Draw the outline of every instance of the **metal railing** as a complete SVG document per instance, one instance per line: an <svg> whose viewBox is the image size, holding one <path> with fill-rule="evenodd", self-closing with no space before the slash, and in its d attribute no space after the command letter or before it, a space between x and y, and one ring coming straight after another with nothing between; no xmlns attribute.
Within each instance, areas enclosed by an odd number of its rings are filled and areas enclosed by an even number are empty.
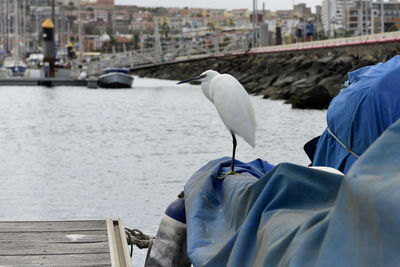
<svg viewBox="0 0 400 267"><path fill-rule="evenodd" d="M260 47L249 49L249 40L244 36L238 36L229 40L221 41L217 38L211 39L204 43L195 43L191 41L182 42L178 44L165 46L158 49L154 48L142 49L110 54L104 54L102 60L90 62L84 65L89 75L96 75L101 74L103 69L109 67L119 67L136 68L170 63L195 59L227 55L232 54L257 53L274 53L278 52L327 48L365 44L387 42L400 41L400 32L390 32L385 33L343 38L332 39L281 45Z"/></svg>
<svg viewBox="0 0 400 267"><path fill-rule="evenodd" d="M364 44L375 43L379 43L393 41L400 41L400 31L395 32L391 32L376 34L367 35L354 37L340 38L323 40L308 42L302 42L298 43L275 46L258 47L251 49L251 52L256 53L280 52L287 51L303 50L335 47L348 46Z"/></svg>
<svg viewBox="0 0 400 267"><path fill-rule="evenodd" d="M101 60L89 62L84 64L85 68L89 75L93 75L100 74L104 68L111 67L126 67L130 68L141 67L164 64L193 59L203 58L234 53L242 53L248 50L248 40L243 36L239 36L231 39L220 41L216 38L212 39L207 42L199 43L195 43L191 41L187 41L172 45L163 46L161 49L153 48L133 50L129 51L103 55Z"/></svg>

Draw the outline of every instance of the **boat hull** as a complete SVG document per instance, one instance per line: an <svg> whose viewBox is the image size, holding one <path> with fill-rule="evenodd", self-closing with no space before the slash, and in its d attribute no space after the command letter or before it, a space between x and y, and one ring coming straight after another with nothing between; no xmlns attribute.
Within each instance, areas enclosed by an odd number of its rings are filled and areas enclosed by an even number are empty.
<svg viewBox="0 0 400 267"><path fill-rule="evenodd" d="M100 76L98 82L99 87L106 88L130 88L132 87L133 77L130 75L123 73L113 72L111 73L105 74Z"/></svg>

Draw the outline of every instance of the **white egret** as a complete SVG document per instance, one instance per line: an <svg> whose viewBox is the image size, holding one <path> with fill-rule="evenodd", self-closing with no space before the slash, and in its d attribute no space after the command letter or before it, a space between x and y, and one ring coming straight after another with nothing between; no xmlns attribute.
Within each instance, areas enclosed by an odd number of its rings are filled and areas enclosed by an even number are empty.
<svg viewBox="0 0 400 267"><path fill-rule="evenodd" d="M215 106L222 121L231 134L233 141L233 148L231 170L230 174L234 173L234 168L235 154L237 143L235 135L239 135L250 145L254 148L255 146L255 134L256 122L254 112L247 92L237 79L228 74L221 74L212 70L207 70L200 75L177 83L179 84L195 80L201 81L201 87L204 94Z"/></svg>

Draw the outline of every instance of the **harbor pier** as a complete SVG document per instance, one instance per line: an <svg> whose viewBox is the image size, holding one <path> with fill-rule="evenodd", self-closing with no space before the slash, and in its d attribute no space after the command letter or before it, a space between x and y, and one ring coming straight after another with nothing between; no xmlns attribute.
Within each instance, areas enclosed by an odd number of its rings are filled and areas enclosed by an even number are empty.
<svg viewBox="0 0 400 267"><path fill-rule="evenodd" d="M84 266L94 266L131 267L131 261L129 256L124 227L121 219L115 220L105 219L103 220L50 221L16 221L0 222L0 264L7 266Z"/></svg>
<svg viewBox="0 0 400 267"><path fill-rule="evenodd" d="M91 88L97 88L97 78L90 79L86 79L82 80L65 78L38 78L40 79L34 78L8 78L6 79L0 79L0 86L46 86L50 87L57 86L85 86Z"/></svg>

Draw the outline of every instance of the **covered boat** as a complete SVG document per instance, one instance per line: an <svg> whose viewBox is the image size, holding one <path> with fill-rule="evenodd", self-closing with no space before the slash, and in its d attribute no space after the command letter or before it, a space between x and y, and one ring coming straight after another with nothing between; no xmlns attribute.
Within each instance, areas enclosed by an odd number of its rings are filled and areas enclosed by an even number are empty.
<svg viewBox="0 0 400 267"><path fill-rule="evenodd" d="M187 252L193 266L351 266L399 266L400 260L398 249L400 242L399 235L400 213L398 206L400 197L400 119L382 135L361 157L350 169L345 176L284 162L269 170L262 162L238 163L239 174L229 176L222 181L217 178L219 172L229 170L230 158L225 158L213 161L202 168L192 176L185 186L185 205L187 229Z"/></svg>
<svg viewBox="0 0 400 267"><path fill-rule="evenodd" d="M395 56L387 62L361 68L348 74L348 79L344 87L336 97L331 102L327 112L327 127L318 141L313 161L313 166L327 166L332 167L341 171L346 174L352 165L382 133L400 117L400 56Z"/></svg>
<svg viewBox="0 0 400 267"><path fill-rule="evenodd" d="M103 75L100 76L98 81L98 85L103 88L131 88L132 86L133 78L131 74L130 76L130 72L129 69L123 68L108 68L103 70Z"/></svg>
<svg viewBox="0 0 400 267"><path fill-rule="evenodd" d="M187 255L193 266L382 266L400 266L400 256L398 252L400 229L400 211L397 206L400 201L400 57L396 57L388 62L350 73L347 85L333 101L328 111L328 128L318 142L313 164L332 167L342 170L344 174L287 163L273 166L260 159L247 163L236 161L235 174L220 179L222 173L229 171L231 158L223 158L212 161L197 171L187 182L184 189L184 222L187 227Z"/></svg>

